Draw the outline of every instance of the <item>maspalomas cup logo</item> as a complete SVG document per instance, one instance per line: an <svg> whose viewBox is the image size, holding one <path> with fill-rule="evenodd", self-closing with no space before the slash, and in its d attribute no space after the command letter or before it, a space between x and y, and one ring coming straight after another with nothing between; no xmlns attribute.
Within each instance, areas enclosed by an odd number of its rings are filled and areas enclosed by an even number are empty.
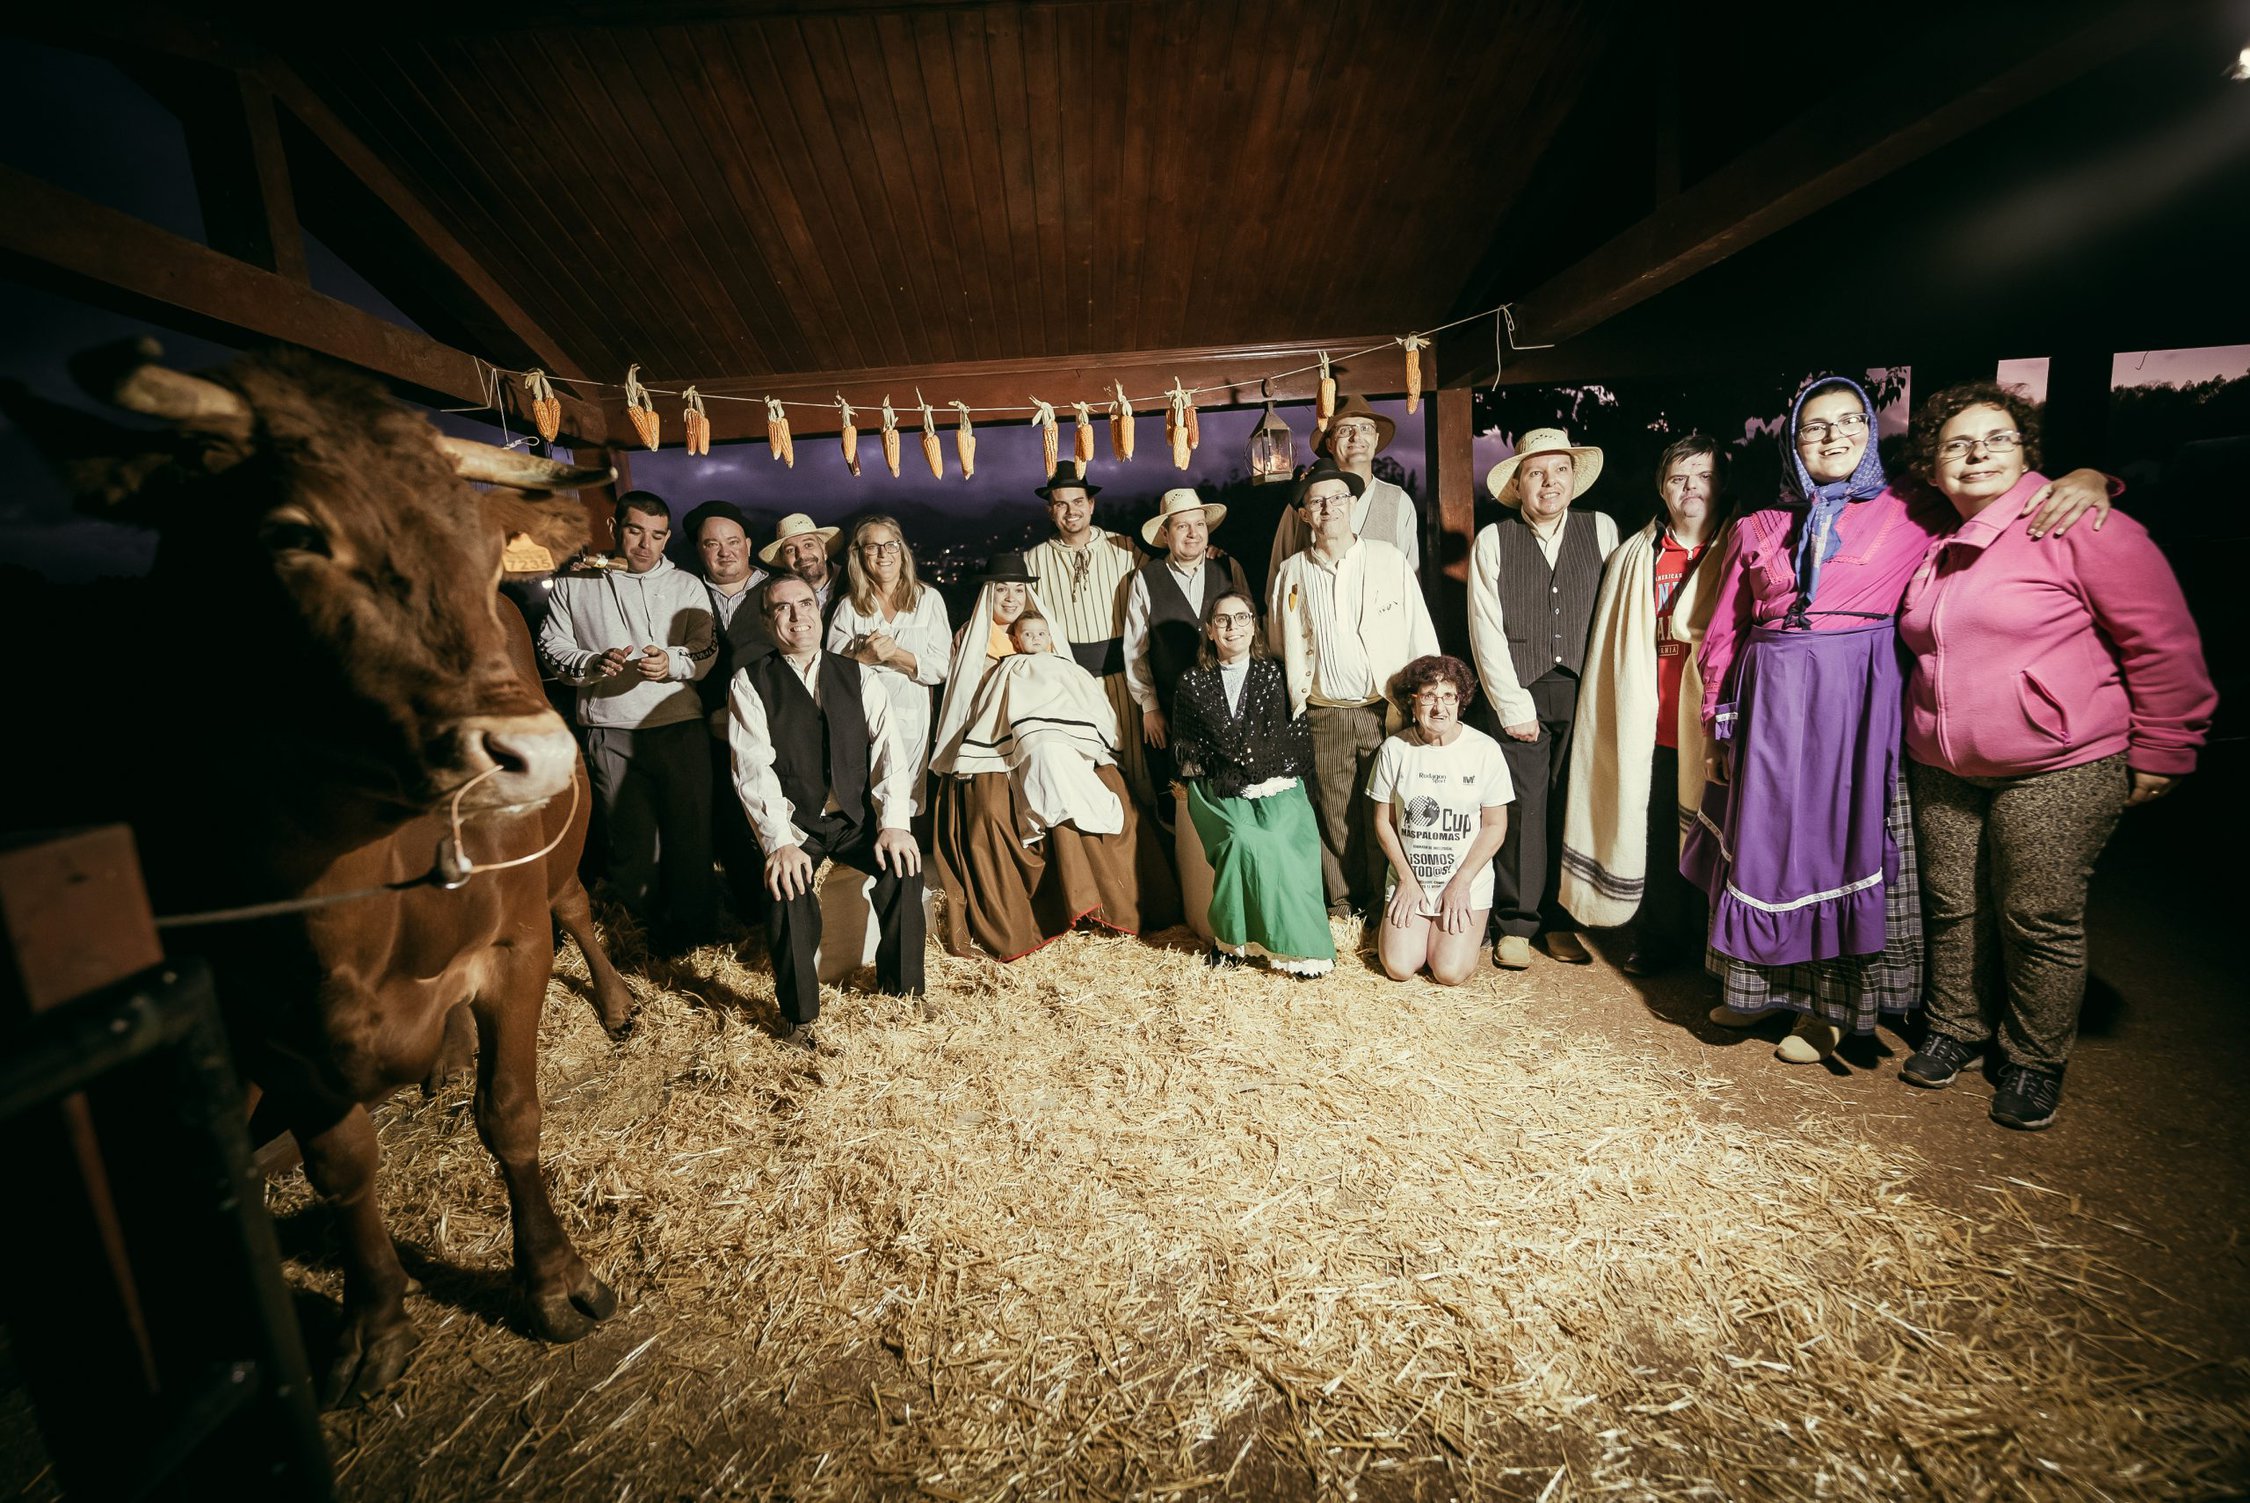
<svg viewBox="0 0 2250 1503"><path fill-rule="evenodd" d="M1435 800L1427 796L1419 796L1410 800L1406 808L1406 823L1410 826L1429 826L1437 823L1440 810Z"/></svg>

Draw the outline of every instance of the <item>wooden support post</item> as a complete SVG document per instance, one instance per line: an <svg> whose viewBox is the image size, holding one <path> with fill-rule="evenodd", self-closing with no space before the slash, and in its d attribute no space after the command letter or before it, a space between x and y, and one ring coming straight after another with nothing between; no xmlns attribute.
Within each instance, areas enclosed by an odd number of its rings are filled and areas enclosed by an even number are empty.
<svg viewBox="0 0 2250 1503"><path fill-rule="evenodd" d="M1437 524L1433 547L1425 550L1423 585L1441 641L1448 651L1467 657L1468 635L1466 587L1474 528L1477 477L1473 473L1473 392L1457 387L1436 389L1425 398L1434 409L1425 426L1425 473L1429 475L1430 502Z"/></svg>
<svg viewBox="0 0 2250 1503"><path fill-rule="evenodd" d="M621 446L605 445L573 450L573 463L590 466L606 465L614 470L617 479L609 486L581 488L579 495L587 517L589 547L598 552L608 552L615 548L615 508L618 497L633 489L629 452Z"/></svg>

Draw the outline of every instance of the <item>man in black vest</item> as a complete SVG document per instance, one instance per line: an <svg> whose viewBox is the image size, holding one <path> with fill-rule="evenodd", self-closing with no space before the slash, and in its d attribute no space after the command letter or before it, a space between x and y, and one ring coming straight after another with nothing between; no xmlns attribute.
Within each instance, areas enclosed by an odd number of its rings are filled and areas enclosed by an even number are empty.
<svg viewBox="0 0 2250 1503"><path fill-rule="evenodd" d="M1553 959L1579 965L1592 959L1556 901L1572 731L1580 678L1603 566L1618 542L1617 524L1605 514L1572 511L1571 504L1599 476L1603 455L1598 448L1571 445L1562 429L1534 429L1524 434L1516 454L1492 468L1487 483L1507 512L1479 534L1473 552L1470 590L1472 651L1518 798L1495 867L1493 963L1509 970L1529 967L1533 937Z"/></svg>
<svg viewBox="0 0 2250 1503"><path fill-rule="evenodd" d="M723 791L714 806L713 848L726 875L736 913L744 924L762 923L767 907L763 885L763 858L738 799L722 796L732 782L728 735L728 693L735 671L774 651L760 608L758 588L768 576L752 564L748 518L731 502L716 500L699 505L686 516L683 529L695 549L717 627L717 656L710 672L697 683L710 729L714 788Z"/></svg>
<svg viewBox="0 0 2250 1503"><path fill-rule="evenodd" d="M769 581L761 604L779 650L736 671L729 691L729 730L734 786L762 850L776 1000L787 1028L784 1040L810 1051L818 1008L817 952L822 924L813 878L820 861L830 857L876 877L871 901L880 931L876 976L883 992L906 995L923 994L925 930L920 852L909 830L915 771L893 734L888 693L857 662L821 649L822 612L812 587L792 574Z"/></svg>
<svg viewBox="0 0 2250 1503"><path fill-rule="evenodd" d="M1151 782L1160 816L1170 824L1172 767L1166 750L1171 703L1180 675L1195 664L1200 643L1203 610L1218 593L1230 590L1248 593L1241 564L1210 545L1210 534L1228 514L1224 504L1206 504L1194 489L1179 488L1162 495L1159 514L1141 526L1146 544L1164 550L1136 569L1128 588L1123 640L1124 672L1128 690L1139 710Z"/></svg>

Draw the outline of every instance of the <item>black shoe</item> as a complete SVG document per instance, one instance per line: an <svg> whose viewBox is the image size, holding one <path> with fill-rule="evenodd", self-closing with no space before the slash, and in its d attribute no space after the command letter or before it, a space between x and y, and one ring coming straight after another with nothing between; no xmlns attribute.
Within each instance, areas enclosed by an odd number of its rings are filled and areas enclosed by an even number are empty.
<svg viewBox="0 0 2250 1503"><path fill-rule="evenodd" d="M1924 1044L1902 1066L1899 1077L1909 1084L1930 1089L1941 1089L1951 1084L1961 1069L1977 1058L1978 1050L1964 1042L1946 1034L1932 1031L1927 1034Z"/></svg>
<svg viewBox="0 0 2250 1503"><path fill-rule="evenodd" d="M1204 963L1208 968L1228 968L1241 966L1244 958L1213 946L1206 952Z"/></svg>
<svg viewBox="0 0 2250 1503"><path fill-rule="evenodd" d="M2056 1115L2063 1084L2061 1075L2007 1062L1999 1070L1999 1087L1990 1114L1992 1120L2002 1126L2029 1131L2042 1130L2051 1124Z"/></svg>
<svg viewBox="0 0 2250 1503"><path fill-rule="evenodd" d="M1622 974L1637 977L1652 976L1672 968L1674 960L1670 953L1636 947L1627 954L1617 967Z"/></svg>
<svg viewBox="0 0 2250 1503"><path fill-rule="evenodd" d="M1551 958L1562 963L1574 965L1591 964L1592 956L1575 932L1564 930L1542 932L1533 942Z"/></svg>

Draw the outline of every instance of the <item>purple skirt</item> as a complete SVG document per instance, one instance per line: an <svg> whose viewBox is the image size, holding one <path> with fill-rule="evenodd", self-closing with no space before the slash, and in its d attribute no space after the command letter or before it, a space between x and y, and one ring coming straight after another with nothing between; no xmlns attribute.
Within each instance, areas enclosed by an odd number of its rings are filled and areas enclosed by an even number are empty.
<svg viewBox="0 0 2250 1503"><path fill-rule="evenodd" d="M1711 947L1724 956L1772 967L1881 952L1886 944L1886 890L1900 878L1899 855L1885 818L1900 771L1904 675L1894 624L1889 620L1834 632L1753 628L1737 664L1735 701L1719 706L1713 739L1732 741L1731 782L1706 785L1701 809L1682 855L1682 872L1709 894L1712 907Z"/></svg>

